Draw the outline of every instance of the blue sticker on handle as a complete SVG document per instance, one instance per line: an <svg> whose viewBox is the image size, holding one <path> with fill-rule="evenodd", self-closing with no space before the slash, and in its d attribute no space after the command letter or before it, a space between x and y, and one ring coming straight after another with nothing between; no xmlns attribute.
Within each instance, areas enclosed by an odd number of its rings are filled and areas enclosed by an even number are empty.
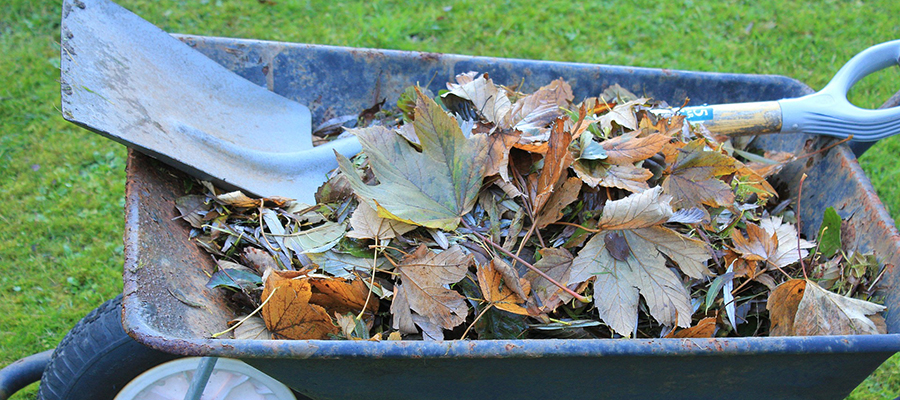
<svg viewBox="0 0 900 400"><path fill-rule="evenodd" d="M685 115L685 119L692 122L696 122L712 120L714 118L713 107L688 107L681 110L681 112Z"/></svg>

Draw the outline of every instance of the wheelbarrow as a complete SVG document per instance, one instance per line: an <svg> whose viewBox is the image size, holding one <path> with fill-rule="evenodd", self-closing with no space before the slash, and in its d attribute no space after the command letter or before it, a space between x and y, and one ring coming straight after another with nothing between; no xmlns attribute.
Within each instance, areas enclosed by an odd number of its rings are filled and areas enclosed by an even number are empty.
<svg viewBox="0 0 900 400"><path fill-rule="evenodd" d="M205 357L188 370L210 371L215 358L239 360L255 369L241 372L274 392L279 389L266 376L295 391L294 395L315 398L557 398L562 396L656 398L843 398L886 359L900 349L900 313L891 311L900 306L900 271L888 267L883 280L888 288L886 322L889 334L868 336L768 337L697 339L422 341L283 341L216 339L209 338L235 317L220 293L205 286L214 262L188 238L189 227L177 218L174 201L184 194L188 175L138 151L129 150L127 170L124 294L85 317L55 352L54 360L70 360L73 353L102 349L103 368L82 365L77 388L69 382L59 383L71 399L88 386L105 386L106 394L120 394L138 373L168 364L166 371L177 371L169 362L182 357ZM433 91L456 74L469 71L487 72L496 82L524 82L523 91L533 90L561 76L574 86L576 98L584 98L614 84L677 105L689 96L693 103L722 104L792 98L814 93L808 86L787 77L709 73L324 46L181 35L176 38L252 82L309 107L313 125L338 115L352 114L383 98L395 102L407 84L429 82ZM834 207L847 223L850 241L861 251L873 251L885 264L900 265L900 236L849 147L840 146L786 167L775 179L795 197L800 177L806 174L803 208L799 210L805 236L814 237L824 208ZM815 151L834 139L801 133L757 137L758 148L796 153ZM31 363L39 366L46 361L39 357ZM63 373L43 379L62 380ZM204 373L189 374L201 381ZM54 395L42 387L42 396Z"/></svg>

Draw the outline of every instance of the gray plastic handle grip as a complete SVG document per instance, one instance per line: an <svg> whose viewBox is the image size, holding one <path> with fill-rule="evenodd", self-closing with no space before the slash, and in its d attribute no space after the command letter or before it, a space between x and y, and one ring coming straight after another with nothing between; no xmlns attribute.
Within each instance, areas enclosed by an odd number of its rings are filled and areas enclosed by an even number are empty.
<svg viewBox="0 0 900 400"><path fill-rule="evenodd" d="M846 138L850 135L854 135L854 141L873 142L900 133L900 107L874 110L860 108L850 103L847 98L847 92L853 85L866 76L877 71L900 64L900 39L871 47L856 55L841 68L826 87L816 93L799 98L778 100L782 110L783 120L781 133L801 132Z"/></svg>

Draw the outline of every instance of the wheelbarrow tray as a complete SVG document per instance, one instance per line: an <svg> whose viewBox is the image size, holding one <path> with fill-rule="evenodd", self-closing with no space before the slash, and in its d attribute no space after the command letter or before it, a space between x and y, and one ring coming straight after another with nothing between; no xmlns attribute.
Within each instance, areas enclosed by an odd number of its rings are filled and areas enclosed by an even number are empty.
<svg viewBox="0 0 900 400"><path fill-rule="evenodd" d="M312 398L588 398L592 397L677 398L843 398L900 347L900 290L897 286L900 273L890 265L882 279L888 288L886 320L889 334L864 336L719 338L711 339L537 340L397 341L248 340L212 339L210 334L223 330L234 317L221 292L204 287L214 267L213 259L188 239L189 225L178 219L174 203L191 186L189 177L138 152L129 151L127 169L124 286L124 326L131 336L152 348L185 355L239 358ZM249 80L310 107L314 126L334 116L357 113L384 99L393 104L406 86L418 83L436 92L457 74L469 71L487 72L497 83L522 84L521 91L530 92L561 76L573 86L577 101L617 83L633 92L679 105L688 96L693 104L775 100L813 92L799 81L779 76L724 74L339 47L178 35L181 40ZM825 207L834 207L845 219L844 242L862 251L874 251L882 262L900 266L900 235L851 151L844 145L788 166L775 178L776 186L795 196L801 174L807 173L801 214L805 236L814 238ZM800 153L819 149L833 139L798 135L772 135L756 139L759 148Z"/></svg>

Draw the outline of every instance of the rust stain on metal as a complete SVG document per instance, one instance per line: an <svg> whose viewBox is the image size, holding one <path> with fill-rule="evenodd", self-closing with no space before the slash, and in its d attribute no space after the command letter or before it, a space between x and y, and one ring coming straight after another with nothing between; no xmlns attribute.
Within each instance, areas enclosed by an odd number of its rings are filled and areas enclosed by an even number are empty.
<svg viewBox="0 0 900 400"><path fill-rule="evenodd" d="M442 53L426 52L423 52L415 54L424 61L437 61L441 59L444 55Z"/></svg>

